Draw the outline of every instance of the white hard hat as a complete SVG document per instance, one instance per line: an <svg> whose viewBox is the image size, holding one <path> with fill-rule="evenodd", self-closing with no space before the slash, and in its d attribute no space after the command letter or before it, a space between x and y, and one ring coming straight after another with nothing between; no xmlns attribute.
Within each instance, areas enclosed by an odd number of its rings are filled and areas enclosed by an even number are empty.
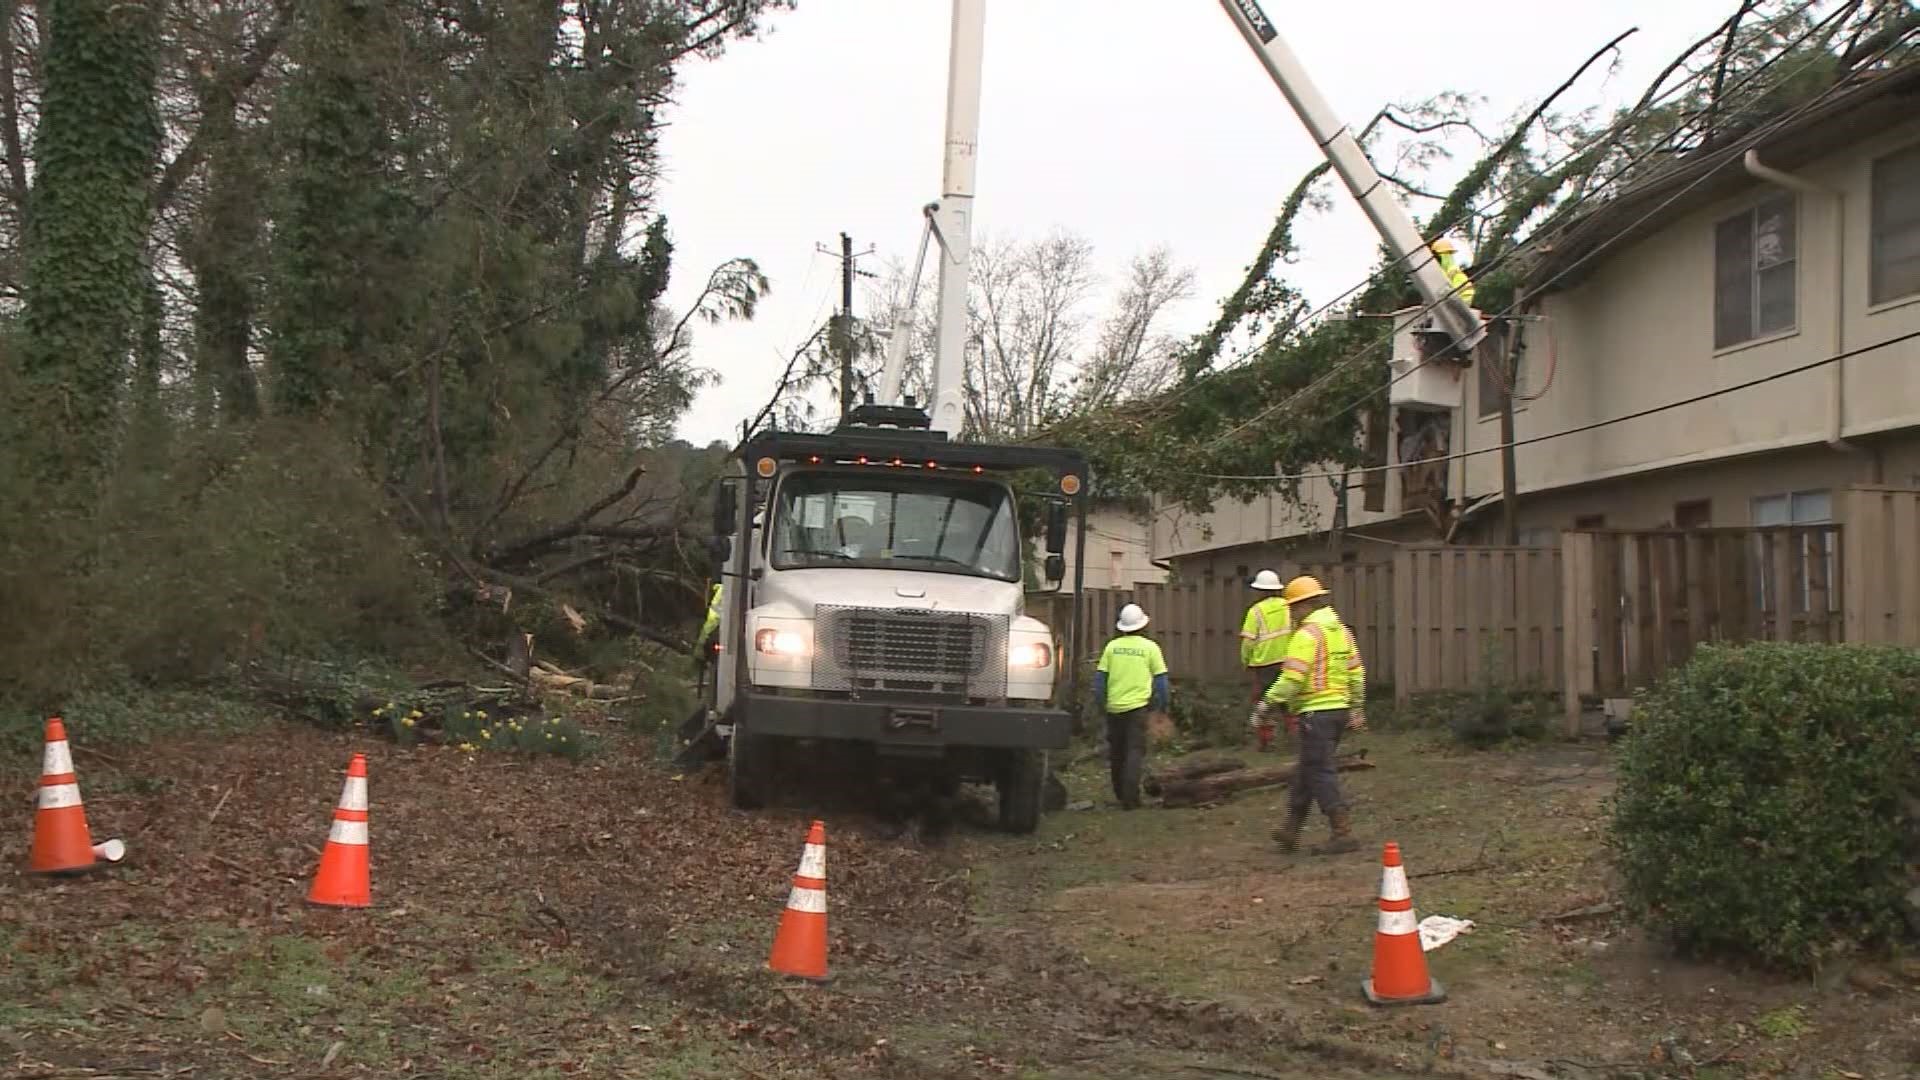
<svg viewBox="0 0 1920 1080"><path fill-rule="evenodd" d="M1149 621L1148 616L1138 604L1129 603L1120 610L1115 627L1123 633L1129 633L1137 631L1145 627Z"/></svg>
<svg viewBox="0 0 1920 1080"><path fill-rule="evenodd" d="M1262 591L1279 591L1284 587L1276 572L1270 569L1262 569L1256 574L1251 583L1251 588Z"/></svg>

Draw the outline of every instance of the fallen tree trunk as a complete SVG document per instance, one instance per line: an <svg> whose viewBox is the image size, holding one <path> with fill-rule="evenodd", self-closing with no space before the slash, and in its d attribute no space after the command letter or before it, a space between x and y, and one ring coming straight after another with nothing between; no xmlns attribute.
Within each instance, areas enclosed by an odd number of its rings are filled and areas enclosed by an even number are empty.
<svg viewBox="0 0 1920 1080"><path fill-rule="evenodd" d="M1196 806L1220 801L1237 792L1291 784L1297 769L1297 761L1280 765L1223 772L1164 785L1161 791L1161 806L1168 808ZM1362 754L1341 755L1335 762L1335 771L1346 772L1371 769L1376 766Z"/></svg>
<svg viewBox="0 0 1920 1080"><path fill-rule="evenodd" d="M1246 769L1246 764L1242 759L1213 755L1195 755L1168 764L1149 773L1143 784L1143 791L1150 796L1158 796L1164 788L1170 785L1227 772Z"/></svg>

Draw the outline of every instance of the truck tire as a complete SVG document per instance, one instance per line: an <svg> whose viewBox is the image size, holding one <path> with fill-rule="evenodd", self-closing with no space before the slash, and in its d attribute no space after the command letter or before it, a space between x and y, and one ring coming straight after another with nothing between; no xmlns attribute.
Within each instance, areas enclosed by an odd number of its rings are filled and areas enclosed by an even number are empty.
<svg viewBox="0 0 1920 1080"><path fill-rule="evenodd" d="M763 808L765 796L764 787L765 768L761 758L766 750L766 740L751 736L740 721L735 719L728 741L728 793L731 806L743 810L757 810Z"/></svg>
<svg viewBox="0 0 1920 1080"><path fill-rule="evenodd" d="M996 784L999 800L999 824L1003 830L1017 834L1030 834L1036 829L1042 812L1047 772L1047 756L1044 750L1014 750L1007 753Z"/></svg>

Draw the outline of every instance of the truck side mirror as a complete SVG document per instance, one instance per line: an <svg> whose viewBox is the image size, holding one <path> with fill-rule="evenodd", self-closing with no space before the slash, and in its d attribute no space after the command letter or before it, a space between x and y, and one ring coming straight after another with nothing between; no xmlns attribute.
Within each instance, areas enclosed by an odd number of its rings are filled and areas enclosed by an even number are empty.
<svg viewBox="0 0 1920 1080"><path fill-rule="evenodd" d="M1049 585L1055 585L1063 580L1065 572L1065 561L1063 556L1058 554L1049 554L1044 561L1044 572L1046 580Z"/></svg>
<svg viewBox="0 0 1920 1080"><path fill-rule="evenodd" d="M1068 505L1062 502L1049 503L1046 525L1046 551L1051 555L1064 554L1066 539Z"/></svg>
<svg viewBox="0 0 1920 1080"><path fill-rule="evenodd" d="M712 531L715 539L732 537L737 529L739 488L736 482L730 479L722 479L715 494L713 509Z"/></svg>
<svg viewBox="0 0 1920 1080"><path fill-rule="evenodd" d="M732 537L717 535L708 540L708 552L715 566L720 568L730 559L732 552Z"/></svg>

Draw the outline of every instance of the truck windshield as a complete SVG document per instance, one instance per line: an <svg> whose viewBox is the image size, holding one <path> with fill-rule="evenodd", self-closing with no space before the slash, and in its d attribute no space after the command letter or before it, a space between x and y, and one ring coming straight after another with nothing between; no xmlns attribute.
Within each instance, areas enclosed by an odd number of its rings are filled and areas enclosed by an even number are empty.
<svg viewBox="0 0 1920 1080"><path fill-rule="evenodd" d="M916 473L817 473L794 473L781 484L777 498L772 557L774 567L842 565L963 573L1008 581L1020 581L1021 571L1013 509L1006 489L995 484Z"/></svg>

